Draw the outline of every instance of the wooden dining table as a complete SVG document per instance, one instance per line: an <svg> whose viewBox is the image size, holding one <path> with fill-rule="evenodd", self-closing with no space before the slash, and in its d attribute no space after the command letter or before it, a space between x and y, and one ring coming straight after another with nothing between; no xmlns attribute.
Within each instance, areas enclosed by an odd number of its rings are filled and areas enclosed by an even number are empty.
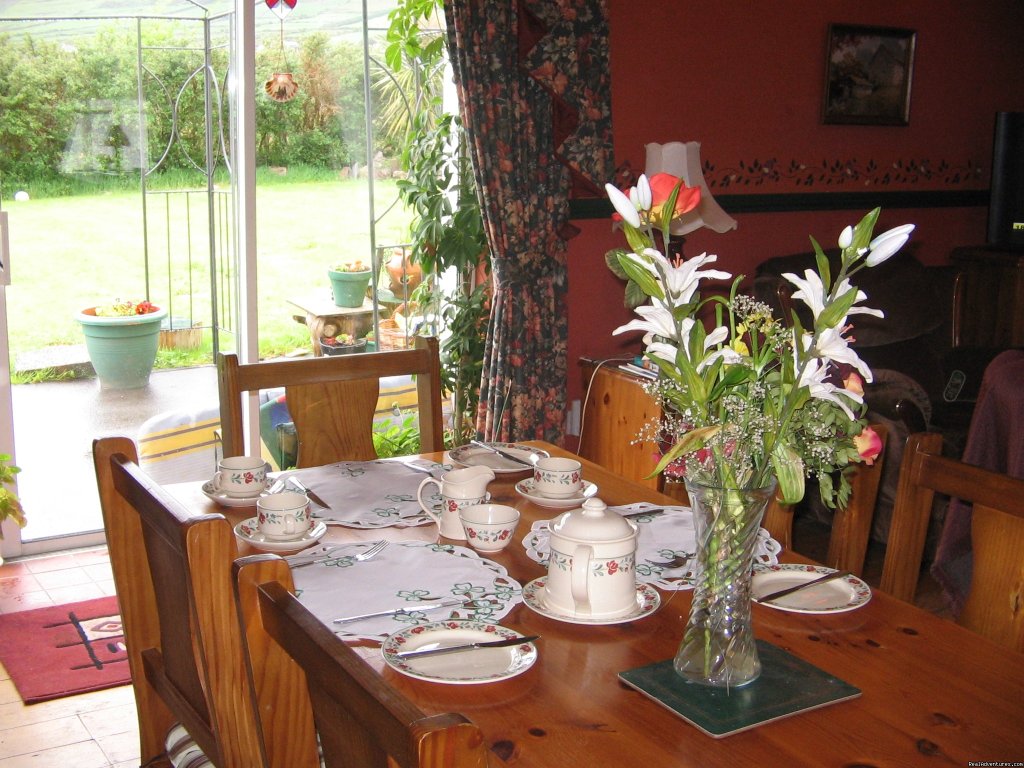
<svg viewBox="0 0 1024 768"><path fill-rule="evenodd" d="M674 657L688 618L691 591L660 591L661 605L652 615L624 624L580 625L549 618L520 603L499 622L526 635L537 635L538 660L527 672L509 679L477 685L451 685L408 678L387 666L376 644L360 644L365 661L427 713L458 712L475 722L487 737L492 751L509 765L566 768L573 766L640 766L644 768L742 766L962 766L990 764L1021 765L1024 760L1024 657L935 615L876 591L866 605L844 613L808 614L785 612L755 603L752 615L756 636L862 691L859 696L776 720L720 738L712 738L666 708L619 681L618 673ZM513 486L526 474L500 474L488 487L494 501L516 506L523 515L513 543L501 552L486 555L524 585L546 573L544 567L528 557L521 542L534 521L553 518L559 511L537 506L519 495ZM582 459L584 478L598 486L597 496L610 505L645 501L672 506L679 502ZM330 526L325 541L341 543L384 538L438 541L437 526L364 530ZM236 522L253 514L253 509L220 509L201 492L201 482L167 486L194 510L221 511ZM551 444L533 442L553 455L573 456ZM782 562L809 562L794 552L782 552ZM445 454L422 454L422 458L445 462ZM240 553L249 554L249 547L240 541Z"/></svg>

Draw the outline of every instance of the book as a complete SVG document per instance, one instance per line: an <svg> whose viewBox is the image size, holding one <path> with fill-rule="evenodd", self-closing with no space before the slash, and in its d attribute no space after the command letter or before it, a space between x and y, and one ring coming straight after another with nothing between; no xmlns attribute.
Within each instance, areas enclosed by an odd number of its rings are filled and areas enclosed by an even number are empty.
<svg viewBox="0 0 1024 768"><path fill-rule="evenodd" d="M757 646L762 666L761 675L752 682L740 687L726 689L689 682L675 672L672 659L621 672L618 676L624 683L672 711L711 737L720 738L783 718L861 696L859 689L774 645L758 639Z"/></svg>

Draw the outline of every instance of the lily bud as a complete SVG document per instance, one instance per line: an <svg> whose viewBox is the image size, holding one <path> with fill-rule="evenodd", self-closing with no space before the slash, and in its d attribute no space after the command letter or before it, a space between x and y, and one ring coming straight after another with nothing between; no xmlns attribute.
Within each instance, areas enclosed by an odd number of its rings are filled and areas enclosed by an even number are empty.
<svg viewBox="0 0 1024 768"><path fill-rule="evenodd" d="M637 209L627 196L620 190L610 183L606 183L605 188L611 202L616 211L622 218L626 222L635 228L639 228L641 224L639 215Z"/></svg>
<svg viewBox="0 0 1024 768"><path fill-rule="evenodd" d="M866 266L873 267L885 261L893 255L906 243L915 227L912 223L889 230L873 239L869 245L870 251L865 261Z"/></svg>
<svg viewBox="0 0 1024 768"><path fill-rule="evenodd" d="M842 232L839 238L838 243L839 247L844 250L852 244L853 240L853 227L848 225Z"/></svg>
<svg viewBox="0 0 1024 768"><path fill-rule="evenodd" d="M646 174L641 174L638 180L636 188L637 194L637 206L639 210L649 211L652 205L652 192L649 181Z"/></svg>

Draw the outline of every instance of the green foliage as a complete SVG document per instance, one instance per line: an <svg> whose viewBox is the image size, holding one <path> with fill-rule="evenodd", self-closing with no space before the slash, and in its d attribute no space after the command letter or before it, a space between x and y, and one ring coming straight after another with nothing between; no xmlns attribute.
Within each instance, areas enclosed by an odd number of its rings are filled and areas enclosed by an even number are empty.
<svg viewBox="0 0 1024 768"><path fill-rule="evenodd" d="M7 486L13 486L15 479L15 475L21 471L18 467L10 464L11 456L6 454L0 454L0 522L12 518L19 526L24 527L26 521L23 508L19 499ZM0 532L0 539L2 539L2 532Z"/></svg>
<svg viewBox="0 0 1024 768"><path fill-rule="evenodd" d="M375 449L380 458L409 455L419 453L420 445L420 433L415 415L409 414L404 417L400 426L387 421L378 422L374 423L372 438Z"/></svg>
<svg viewBox="0 0 1024 768"><path fill-rule="evenodd" d="M402 161L407 178L398 181L399 195L413 215L410 230L413 260L422 266L425 274L435 276L420 285L415 297L434 307L445 326L442 343L442 378L447 389L455 395L454 434L463 441L474 434L485 340L486 289L474 281L482 259L486 265L487 245L473 171L466 152L464 131L459 117L441 111L440 73L445 63L444 36L436 29L424 29L442 7L441 0L401 0L390 16L386 60L401 88L414 88L411 92L403 92L403 99L417 105L405 136ZM436 276L452 270L458 275L455 290L443 291Z"/></svg>

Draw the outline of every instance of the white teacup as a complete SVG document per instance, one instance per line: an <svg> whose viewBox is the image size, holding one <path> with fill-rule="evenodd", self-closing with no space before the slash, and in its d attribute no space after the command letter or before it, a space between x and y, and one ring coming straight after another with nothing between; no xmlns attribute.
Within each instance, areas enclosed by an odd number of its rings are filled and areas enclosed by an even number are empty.
<svg viewBox="0 0 1024 768"><path fill-rule="evenodd" d="M536 463L534 471L535 490L542 495L557 498L567 498L578 494L582 488L582 474L581 463L574 459L555 457L540 458Z"/></svg>
<svg viewBox="0 0 1024 768"><path fill-rule="evenodd" d="M480 552L496 552L504 548L511 542L521 514L516 508L506 505L489 503L466 506L460 510L460 517L469 545Z"/></svg>
<svg viewBox="0 0 1024 768"><path fill-rule="evenodd" d="M221 459L218 463L218 471L214 474L213 485L217 490L230 496L241 497L255 496L260 494L267 486L266 463L264 459L259 457L235 456Z"/></svg>
<svg viewBox="0 0 1024 768"><path fill-rule="evenodd" d="M286 491L259 498L257 502L257 521L260 532L269 539L284 540L298 539L308 533L312 523L309 500L304 494L291 491Z"/></svg>

